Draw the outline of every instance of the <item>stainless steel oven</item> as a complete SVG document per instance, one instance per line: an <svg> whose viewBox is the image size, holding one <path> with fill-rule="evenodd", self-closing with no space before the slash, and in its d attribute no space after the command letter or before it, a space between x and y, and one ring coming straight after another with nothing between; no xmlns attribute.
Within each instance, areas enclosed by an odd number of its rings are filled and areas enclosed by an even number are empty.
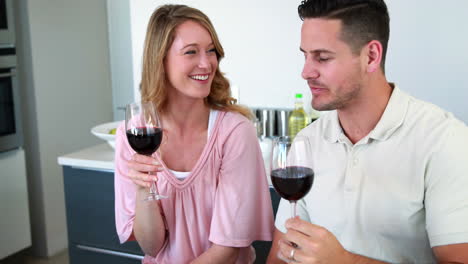
<svg viewBox="0 0 468 264"><path fill-rule="evenodd" d="M5 47L15 47L15 31L14 27L13 4L13 0L0 0L0 46Z"/></svg>
<svg viewBox="0 0 468 264"><path fill-rule="evenodd" d="M0 51L0 152L20 147L23 144L21 121L19 90L16 72L16 63L15 48L2 48Z"/></svg>

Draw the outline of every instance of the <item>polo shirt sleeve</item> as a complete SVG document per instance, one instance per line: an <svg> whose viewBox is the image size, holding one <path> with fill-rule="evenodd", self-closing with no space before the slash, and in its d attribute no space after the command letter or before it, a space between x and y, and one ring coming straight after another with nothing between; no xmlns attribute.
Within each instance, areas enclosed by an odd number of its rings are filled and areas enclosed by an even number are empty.
<svg viewBox="0 0 468 264"><path fill-rule="evenodd" d="M425 181L426 186L425 191L426 227L431 247L452 244L468 242L468 133L468 127L459 121L454 120L451 124L445 137L440 139L442 143L432 154L427 166Z"/></svg>
<svg viewBox="0 0 468 264"><path fill-rule="evenodd" d="M272 240L273 226L273 210L261 152L254 128L250 121L244 119L228 130L223 132L227 136L222 147L222 160L216 193L210 230L209 240L215 244L232 247L245 247L250 246L254 240Z"/></svg>

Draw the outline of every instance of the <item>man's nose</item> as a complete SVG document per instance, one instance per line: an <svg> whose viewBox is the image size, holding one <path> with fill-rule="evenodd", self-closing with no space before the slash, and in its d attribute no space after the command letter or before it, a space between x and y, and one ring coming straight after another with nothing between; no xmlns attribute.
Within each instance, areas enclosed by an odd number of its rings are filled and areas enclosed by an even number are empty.
<svg viewBox="0 0 468 264"><path fill-rule="evenodd" d="M313 63L308 60L306 60L304 64L302 74L301 74L303 79L307 80L310 79L317 79L319 76L320 75L318 71L314 66Z"/></svg>

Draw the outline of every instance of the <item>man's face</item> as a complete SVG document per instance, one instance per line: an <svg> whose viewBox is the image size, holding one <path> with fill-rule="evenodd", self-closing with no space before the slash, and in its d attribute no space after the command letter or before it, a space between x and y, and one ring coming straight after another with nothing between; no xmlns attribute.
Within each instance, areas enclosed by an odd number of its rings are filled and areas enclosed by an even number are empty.
<svg viewBox="0 0 468 264"><path fill-rule="evenodd" d="M353 54L351 48L344 42L340 39L341 23L339 20L313 18L304 20L301 32L301 43L300 47L305 57L305 62L302 73L302 77L307 81L313 95L312 104L313 108L321 111L325 110L344 109L352 104L359 96L362 86L362 80L364 71L360 55Z"/></svg>

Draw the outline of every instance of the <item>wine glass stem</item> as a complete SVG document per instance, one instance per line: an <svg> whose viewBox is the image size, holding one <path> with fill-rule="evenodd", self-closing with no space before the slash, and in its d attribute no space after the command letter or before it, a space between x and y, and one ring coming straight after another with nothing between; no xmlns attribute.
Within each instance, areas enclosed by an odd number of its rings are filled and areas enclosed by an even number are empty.
<svg viewBox="0 0 468 264"><path fill-rule="evenodd" d="M150 194L156 194L156 190L155 181L153 180L151 181Z"/></svg>
<svg viewBox="0 0 468 264"><path fill-rule="evenodd" d="M297 201L293 201L289 202L291 203L291 212L292 218L295 218L296 216L296 209ZM291 246L295 247L293 248L298 248L298 245L296 243L292 242L290 242L291 244Z"/></svg>
<svg viewBox="0 0 468 264"><path fill-rule="evenodd" d="M292 218L296 217L296 206L297 202L296 201L292 201L291 204L291 214Z"/></svg>
<svg viewBox="0 0 468 264"><path fill-rule="evenodd" d="M155 182L154 180L151 180L151 186L150 184L149 194L152 195L157 195L156 187ZM151 175L151 172L148 172L148 175Z"/></svg>

